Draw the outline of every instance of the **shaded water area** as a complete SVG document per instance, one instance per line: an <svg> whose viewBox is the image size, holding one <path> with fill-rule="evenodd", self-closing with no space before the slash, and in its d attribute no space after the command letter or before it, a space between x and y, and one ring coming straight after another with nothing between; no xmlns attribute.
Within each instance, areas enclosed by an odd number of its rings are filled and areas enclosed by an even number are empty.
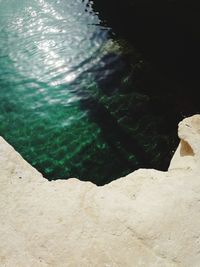
<svg viewBox="0 0 200 267"><path fill-rule="evenodd" d="M148 89L152 97L161 91L167 102L173 111L169 113L168 120L169 125L172 117L177 117L188 116L200 111L199 97L200 79L199 71L200 51L200 2L193 0L126 0L122 1L108 0L95 0L95 7L100 13L105 25L109 25L120 38L125 38L139 50L143 57L143 60L148 61L150 68L147 72L154 70L150 80L148 75L143 77L149 84ZM165 107L165 111L169 112L169 108ZM171 97L167 96L171 93Z"/></svg>
<svg viewBox="0 0 200 267"><path fill-rule="evenodd" d="M30 1L0 0L0 134L29 162L41 172L48 179L76 177L82 180L89 180L99 185L105 184L134 170L141 167L151 167L166 170L174 150L178 144L177 133L177 122L190 112L184 114L184 108L178 100L180 84L176 81L168 78L146 58L128 37L131 33L123 35L115 24L115 20L104 24L99 18L107 18L101 8L106 9L106 2L102 1L102 6L96 5L94 10L91 2L79 0L34 0Z"/></svg>

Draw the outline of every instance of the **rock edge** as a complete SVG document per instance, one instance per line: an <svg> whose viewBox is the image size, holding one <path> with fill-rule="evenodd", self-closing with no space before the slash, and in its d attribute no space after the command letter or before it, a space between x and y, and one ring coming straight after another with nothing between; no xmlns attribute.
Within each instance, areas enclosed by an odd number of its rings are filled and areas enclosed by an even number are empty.
<svg viewBox="0 0 200 267"><path fill-rule="evenodd" d="M85 266L89 267L100 266L110 267L125 266L163 267L174 266L196 267L200 266L200 170L200 115L196 115L182 121L179 125L179 136L181 140L176 152L171 162L168 172L143 169L134 172L127 176L102 187L98 187L90 182L82 182L76 179L60 180L50 182L43 178L41 174L24 160L4 139L0 137L0 267L60 267Z"/></svg>

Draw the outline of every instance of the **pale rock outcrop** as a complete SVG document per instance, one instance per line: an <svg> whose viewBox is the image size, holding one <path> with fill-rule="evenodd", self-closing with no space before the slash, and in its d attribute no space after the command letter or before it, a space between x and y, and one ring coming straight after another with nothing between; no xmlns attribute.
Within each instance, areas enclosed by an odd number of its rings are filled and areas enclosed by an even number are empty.
<svg viewBox="0 0 200 267"><path fill-rule="evenodd" d="M110 267L125 266L136 267L170 267L175 266L200 267L200 171L199 167L200 161L200 116L196 115L181 122L179 128L179 134L181 142L173 158L168 173L154 170L139 170L127 176L102 187L98 187L89 182L82 182L76 179L62 180L50 182L43 178L41 174L27 163L2 137L0 141L0 267L7 267L90 267L101 266Z"/></svg>
<svg viewBox="0 0 200 267"><path fill-rule="evenodd" d="M175 169L184 170L182 171L189 170L193 170L197 169L197 171L200 167L200 117L199 115L195 115L195 116L184 119L183 121L179 123L179 137L181 140L176 152L171 162L169 170Z"/></svg>

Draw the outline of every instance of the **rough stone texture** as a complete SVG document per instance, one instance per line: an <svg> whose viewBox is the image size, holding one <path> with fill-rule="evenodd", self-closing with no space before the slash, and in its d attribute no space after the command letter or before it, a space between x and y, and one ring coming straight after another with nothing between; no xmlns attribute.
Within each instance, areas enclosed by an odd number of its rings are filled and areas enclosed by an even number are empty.
<svg viewBox="0 0 200 267"><path fill-rule="evenodd" d="M0 141L0 267L50 267L101 266L110 267L124 266L164 267L175 266L200 267L200 167L200 116L196 115L181 122L179 128L179 134L181 142L173 158L168 173L154 170L139 170L127 176L102 187L98 187L89 182L82 182L76 179L49 182L38 172L26 162L22 158L2 137Z"/></svg>

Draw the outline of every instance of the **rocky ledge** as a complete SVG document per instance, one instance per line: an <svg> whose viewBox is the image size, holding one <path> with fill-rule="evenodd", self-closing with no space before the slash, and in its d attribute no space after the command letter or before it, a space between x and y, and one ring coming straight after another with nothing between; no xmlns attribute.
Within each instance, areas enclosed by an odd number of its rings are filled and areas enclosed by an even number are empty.
<svg viewBox="0 0 200 267"><path fill-rule="evenodd" d="M127 266L162 267L175 266L196 267L200 266L200 156L200 115L196 115L182 121L179 125L180 144L172 160L168 172L153 170L142 169L102 187L98 187L90 182L82 182L76 179L54 181L50 182L43 178L41 174L31 166L1 137L0 142L0 266L5 267L74 267L84 266L88 267L103 266L108 267Z"/></svg>

